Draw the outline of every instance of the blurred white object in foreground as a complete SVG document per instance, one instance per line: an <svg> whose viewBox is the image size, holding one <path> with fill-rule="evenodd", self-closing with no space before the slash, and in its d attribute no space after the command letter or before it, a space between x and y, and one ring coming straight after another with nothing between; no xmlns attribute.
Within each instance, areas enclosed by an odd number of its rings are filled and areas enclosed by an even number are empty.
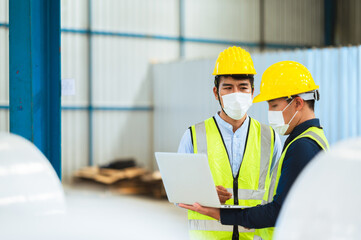
<svg viewBox="0 0 361 240"><path fill-rule="evenodd" d="M186 216L186 211L181 211L184 215L183 226L177 222L171 223L177 219L175 215L169 214L169 203L165 204L161 202L128 196L113 196L109 193L97 194L86 190L69 192L65 200L62 186L55 172L46 157L30 142L16 135L6 133L0 133L0 240L62 240L66 239L75 240L121 239L134 240L146 238L150 240L155 239L187 239ZM171 206L176 210L180 211L175 207Z"/></svg>
<svg viewBox="0 0 361 240"><path fill-rule="evenodd" d="M319 154L305 169L300 175L291 190L282 209L276 227L275 240L294 240L317 239L337 240L344 239L360 239L361 219L361 189L360 185L361 181L361 138L358 138L345 141L332 146L329 152Z"/></svg>
<svg viewBox="0 0 361 240"><path fill-rule="evenodd" d="M22 216L26 215L30 216L35 215L45 215L65 212L65 203L63 190L60 182L54 170L45 156L29 141L21 137L7 133L0 133L0 211L1 215L8 214Z"/></svg>

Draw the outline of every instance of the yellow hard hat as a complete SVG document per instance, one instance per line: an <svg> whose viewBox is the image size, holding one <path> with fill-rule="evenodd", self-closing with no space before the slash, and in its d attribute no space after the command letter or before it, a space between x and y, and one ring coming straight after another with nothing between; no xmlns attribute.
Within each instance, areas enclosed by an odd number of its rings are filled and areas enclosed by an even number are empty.
<svg viewBox="0 0 361 240"><path fill-rule="evenodd" d="M291 96L315 90L319 88L315 83L311 75L311 74L305 66L299 63L292 61L282 61L272 65L266 70L262 76L261 84L260 89L260 94L254 98L253 103L261 102L279 98L284 97L291 97Z"/></svg>
<svg viewBox="0 0 361 240"><path fill-rule="evenodd" d="M213 75L219 75L240 74L257 74L254 67L253 62L249 53L243 49L239 47L234 46L227 49L220 53L217 59L214 70Z"/></svg>

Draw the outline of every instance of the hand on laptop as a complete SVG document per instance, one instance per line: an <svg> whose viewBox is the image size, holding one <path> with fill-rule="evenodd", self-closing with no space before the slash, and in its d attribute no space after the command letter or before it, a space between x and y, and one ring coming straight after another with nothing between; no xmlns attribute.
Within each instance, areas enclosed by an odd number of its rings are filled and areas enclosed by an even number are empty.
<svg viewBox="0 0 361 240"><path fill-rule="evenodd" d="M204 207L197 203L192 204L194 205L181 204L180 202L179 207L181 207L190 210L195 211L201 214L206 215L215 219L218 220L220 219L220 210L219 208L205 207Z"/></svg>
<svg viewBox="0 0 361 240"><path fill-rule="evenodd" d="M228 200L232 197L232 193L228 192L227 189L220 185L218 186L216 186L216 188L220 202L222 203L220 204L226 204L224 203Z"/></svg>

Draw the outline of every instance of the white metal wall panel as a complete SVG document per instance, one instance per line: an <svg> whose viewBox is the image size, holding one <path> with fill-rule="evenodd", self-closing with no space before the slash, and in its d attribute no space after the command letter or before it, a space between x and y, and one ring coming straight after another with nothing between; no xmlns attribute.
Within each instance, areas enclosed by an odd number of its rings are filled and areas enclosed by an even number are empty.
<svg viewBox="0 0 361 240"><path fill-rule="evenodd" d="M259 93L260 80L263 73L269 66L277 62L287 60L297 61L305 65L310 71L315 81L320 87L321 100L316 103L315 109L316 117L319 117L324 128L326 136L331 144L343 139L361 135L361 111L360 107L361 101L359 95L361 91L361 46L355 47L333 48L261 53L252 54L257 74L255 80L255 96ZM155 107L154 116L154 151L176 151L181 137L187 127L204 119L214 114L214 110L210 112L210 107L214 105L209 94L211 86L209 80L214 61L207 60L187 61L155 65L153 71L155 98L154 103ZM250 108L249 115L264 123L267 123L267 103L257 103ZM175 81L167 82L164 76L182 76L189 71L188 78L182 78L183 82ZM179 93L187 90L187 99ZM167 91L162 91L162 87L166 87ZM189 76L197 76L191 79ZM168 101L171 95L173 99Z"/></svg>
<svg viewBox="0 0 361 240"><path fill-rule="evenodd" d="M6 109L0 109L0 132L9 132L9 111Z"/></svg>
<svg viewBox="0 0 361 240"><path fill-rule="evenodd" d="M61 28L82 29L87 29L88 27L88 0L61 0Z"/></svg>
<svg viewBox="0 0 361 240"><path fill-rule="evenodd" d="M185 33L185 37L192 38L201 38L238 41L257 42L259 41L259 0L225 0L221 1L217 0L185 0L184 14L185 24L184 29Z"/></svg>
<svg viewBox="0 0 361 240"><path fill-rule="evenodd" d="M216 58L218 57L219 53L231 46L233 45L213 44L199 43L191 42L187 42L185 43L184 44L184 57L187 59ZM252 51L256 49L255 48L247 47L241 47L248 51Z"/></svg>
<svg viewBox="0 0 361 240"><path fill-rule="evenodd" d="M8 23L9 17L8 12L9 14L9 3L8 1L10 0L0 0L0 23Z"/></svg>
<svg viewBox="0 0 361 240"><path fill-rule="evenodd" d="M185 61L166 64L153 65L154 97L154 151L177 151L178 145L181 138L186 129L190 126L214 115L217 111L219 106L213 94L214 78L212 75L215 60L196 60L192 61Z"/></svg>
<svg viewBox="0 0 361 240"><path fill-rule="evenodd" d="M323 0L267 0L265 3L265 41L268 43L299 44L303 45L320 46L323 44L324 38L324 21Z"/></svg>
<svg viewBox="0 0 361 240"><path fill-rule="evenodd" d="M89 87L88 62L89 55L88 50L88 35L76 33L69 33L63 32L61 35L61 51L62 55L61 60L61 72L62 79L74 79L75 83L75 95L69 96L62 96L62 106L88 106L88 91ZM88 124L88 111L80 110L62 110L62 177L65 182L70 181L73 173L80 168L88 165L89 158L88 153L88 141L89 137ZM80 30L86 30L88 27L88 0L61 0L61 28Z"/></svg>
<svg viewBox="0 0 361 240"><path fill-rule="evenodd" d="M88 130L88 115L87 111L62 111L62 177L64 181L69 181L73 173L77 170L88 165L88 141L89 137Z"/></svg>
<svg viewBox="0 0 361 240"><path fill-rule="evenodd" d="M92 12L93 14L92 19L93 29L100 31L125 32L128 33L154 34L178 36L179 32L179 5L178 0L125 0L121 1L117 0L93 0Z"/></svg>
<svg viewBox="0 0 361 240"><path fill-rule="evenodd" d="M179 53L179 46L177 42L162 40L154 40L134 38L124 38L104 36L94 36L93 43L93 88L94 90L93 95L95 105L118 106L151 106L151 83L147 76L147 72L149 71L148 64L152 62L159 62L172 60L177 58Z"/></svg>
<svg viewBox="0 0 361 240"><path fill-rule="evenodd" d="M62 58L61 66L62 74L61 72L62 79L74 79L75 83L75 95L67 96L62 96L62 105L65 106L69 105L74 106L84 106L88 104L88 82L89 78L88 69L88 39L87 35L80 34L66 33L62 33L61 39L62 41Z"/></svg>
<svg viewBox="0 0 361 240"><path fill-rule="evenodd" d="M0 105L5 106L9 104L9 33L8 28L0 27ZM9 132L9 109L0 109L0 131ZM8 13L9 12L8 5L8 0L0 0L0 23L5 24L9 22L9 18Z"/></svg>
<svg viewBox="0 0 361 240"><path fill-rule="evenodd" d="M106 111L94 112L94 160L95 164L104 164L117 159L126 158L134 158L138 165L148 168L152 167L151 155L153 155L152 148L152 123L153 115L149 112L126 112Z"/></svg>
<svg viewBox="0 0 361 240"><path fill-rule="evenodd" d="M8 105L9 103L9 32L7 28L0 27L0 105Z"/></svg>

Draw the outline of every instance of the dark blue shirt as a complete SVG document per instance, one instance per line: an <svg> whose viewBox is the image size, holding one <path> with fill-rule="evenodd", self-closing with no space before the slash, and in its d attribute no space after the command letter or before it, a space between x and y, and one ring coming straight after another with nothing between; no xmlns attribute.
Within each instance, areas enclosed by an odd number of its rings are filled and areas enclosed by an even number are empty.
<svg viewBox="0 0 361 240"><path fill-rule="evenodd" d="M303 169L322 148L313 140L309 138L300 138L291 144L287 150L282 167L278 186L273 201L267 204L241 210L237 209L220 209L221 223L225 225L240 225L249 228L259 228L274 227L282 205L291 187L297 177ZM295 127L285 142L284 148L293 140L298 136L311 127L320 127L319 119L311 119Z"/></svg>

